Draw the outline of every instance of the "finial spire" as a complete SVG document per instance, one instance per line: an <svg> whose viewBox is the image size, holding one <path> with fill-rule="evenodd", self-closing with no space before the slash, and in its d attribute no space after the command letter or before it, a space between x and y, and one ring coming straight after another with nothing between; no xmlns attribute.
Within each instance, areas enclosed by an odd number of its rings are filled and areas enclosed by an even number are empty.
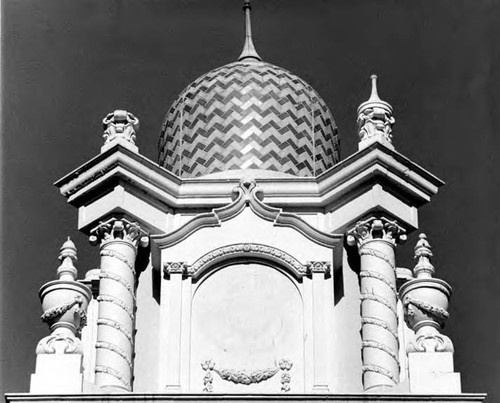
<svg viewBox="0 0 500 403"><path fill-rule="evenodd" d="M374 74L370 76L371 82L371 94L369 99L361 104L358 108L358 117L357 121L360 140L359 145L360 149L364 148L375 142L379 142L384 144L388 147L394 149L392 142L392 127L395 122L393 115L393 109L390 104L380 99L377 87L377 75Z"/></svg>
<svg viewBox="0 0 500 403"><path fill-rule="evenodd" d="M260 61L262 60L256 51L253 44L251 28L251 19L250 15L251 7L250 0L244 0L243 10L245 14L245 40L242 52L238 60L239 61L246 59L254 59Z"/></svg>
<svg viewBox="0 0 500 403"><path fill-rule="evenodd" d="M423 233L419 235L419 240L416 245L414 249L415 253L414 259L418 262L414 268L414 272L417 278L431 278L435 271L434 267L431 263L431 259L433 255L430 245L425 234Z"/></svg>
<svg viewBox="0 0 500 403"><path fill-rule="evenodd" d="M381 101L381 99L379 97L377 87L377 79L378 79L377 75L373 74L370 77L372 86L371 93L369 100L369 101L373 102L374 101Z"/></svg>

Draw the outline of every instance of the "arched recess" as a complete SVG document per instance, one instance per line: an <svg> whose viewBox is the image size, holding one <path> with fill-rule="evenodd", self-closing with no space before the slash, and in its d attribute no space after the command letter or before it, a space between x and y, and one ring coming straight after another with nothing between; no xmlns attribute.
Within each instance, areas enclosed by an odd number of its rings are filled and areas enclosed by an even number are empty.
<svg viewBox="0 0 500 403"><path fill-rule="evenodd" d="M210 359L213 364L211 387L215 393L279 393L283 391L281 361L285 359L293 364L289 372L292 381L288 384L291 393L303 393L304 386L304 307L302 298L300 276L290 273L290 268L277 263L276 259L266 259L261 254L235 248L222 256L217 254L206 260L199 271L191 303L190 378L190 392L203 392L207 387L206 372L201 365ZM263 373L270 374L275 373L267 379L257 382Z"/></svg>

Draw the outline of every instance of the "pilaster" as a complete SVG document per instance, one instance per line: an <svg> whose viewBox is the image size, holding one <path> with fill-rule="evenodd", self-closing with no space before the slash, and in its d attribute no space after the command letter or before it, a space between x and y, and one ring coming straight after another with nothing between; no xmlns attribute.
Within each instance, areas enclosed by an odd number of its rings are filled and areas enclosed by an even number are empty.
<svg viewBox="0 0 500 403"><path fill-rule="evenodd" d="M326 393L329 391L328 382L328 355L326 350L328 345L327 334L325 328L327 320L326 313L326 302L325 300L326 292L325 288L328 283L325 281L325 277L331 273L331 266L330 262L322 261L312 261L307 263L306 268L312 279L313 321L313 352L314 360L313 387L312 389L314 393Z"/></svg>
<svg viewBox="0 0 500 403"><path fill-rule="evenodd" d="M163 356L167 359L164 363L164 373L162 374L161 385L165 385L165 391L172 393L181 392L181 366L182 344L182 326L183 314L182 310L183 300L183 276L187 269L187 264L184 262L166 262L164 265L164 276L169 280L164 282L164 293L162 289L162 298L166 299L165 303L162 302L162 307L164 307L162 319L166 322L163 336L165 337L163 346L164 351Z"/></svg>

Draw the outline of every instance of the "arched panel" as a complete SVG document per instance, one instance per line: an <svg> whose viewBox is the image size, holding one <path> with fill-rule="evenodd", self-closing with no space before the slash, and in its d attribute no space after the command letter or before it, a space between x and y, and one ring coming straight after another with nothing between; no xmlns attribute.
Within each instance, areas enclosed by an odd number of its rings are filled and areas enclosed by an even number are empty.
<svg viewBox="0 0 500 403"><path fill-rule="evenodd" d="M274 268L261 263L235 263L213 272L206 278L197 290L192 301L190 388L191 392L200 392L211 387L215 393L278 393L290 386L290 393L300 393L304 391L304 349L303 302L294 279ZM289 383L282 383L284 373L288 373L291 379ZM213 364L203 369L201 364L211 360ZM283 359L292 364L291 370L287 369Z"/></svg>

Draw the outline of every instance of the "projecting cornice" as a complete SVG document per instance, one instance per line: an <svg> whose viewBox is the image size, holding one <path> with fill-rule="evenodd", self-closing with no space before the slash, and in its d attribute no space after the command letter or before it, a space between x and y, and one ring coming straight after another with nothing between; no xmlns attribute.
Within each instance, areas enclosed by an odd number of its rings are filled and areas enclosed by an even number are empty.
<svg viewBox="0 0 500 403"><path fill-rule="evenodd" d="M409 228L417 226L415 209L428 202L443 184L441 180L400 154L379 143L374 143L337 164L317 177L293 177L273 176L268 172L249 171L233 172L227 176L189 178L181 179L152 161L120 144L111 147L55 183L69 203L80 209L79 228L85 230L108 214L115 212L129 213L132 218L147 222L146 226L154 233L168 232L159 214L191 211L206 212L205 220L212 216L211 210L230 204L233 200L233 189L238 186L241 178L250 172L264 196L265 207L251 204L257 214L266 215L266 209L275 208L282 209L276 221L277 225L286 225L292 218L287 211L311 211L332 214L338 223L334 224L335 229L343 229L351 221L359 218L361 205L369 212L375 210L396 211L395 215L403 214L402 222L407 222ZM365 199L357 210L346 215L345 206L364 195Z"/></svg>

